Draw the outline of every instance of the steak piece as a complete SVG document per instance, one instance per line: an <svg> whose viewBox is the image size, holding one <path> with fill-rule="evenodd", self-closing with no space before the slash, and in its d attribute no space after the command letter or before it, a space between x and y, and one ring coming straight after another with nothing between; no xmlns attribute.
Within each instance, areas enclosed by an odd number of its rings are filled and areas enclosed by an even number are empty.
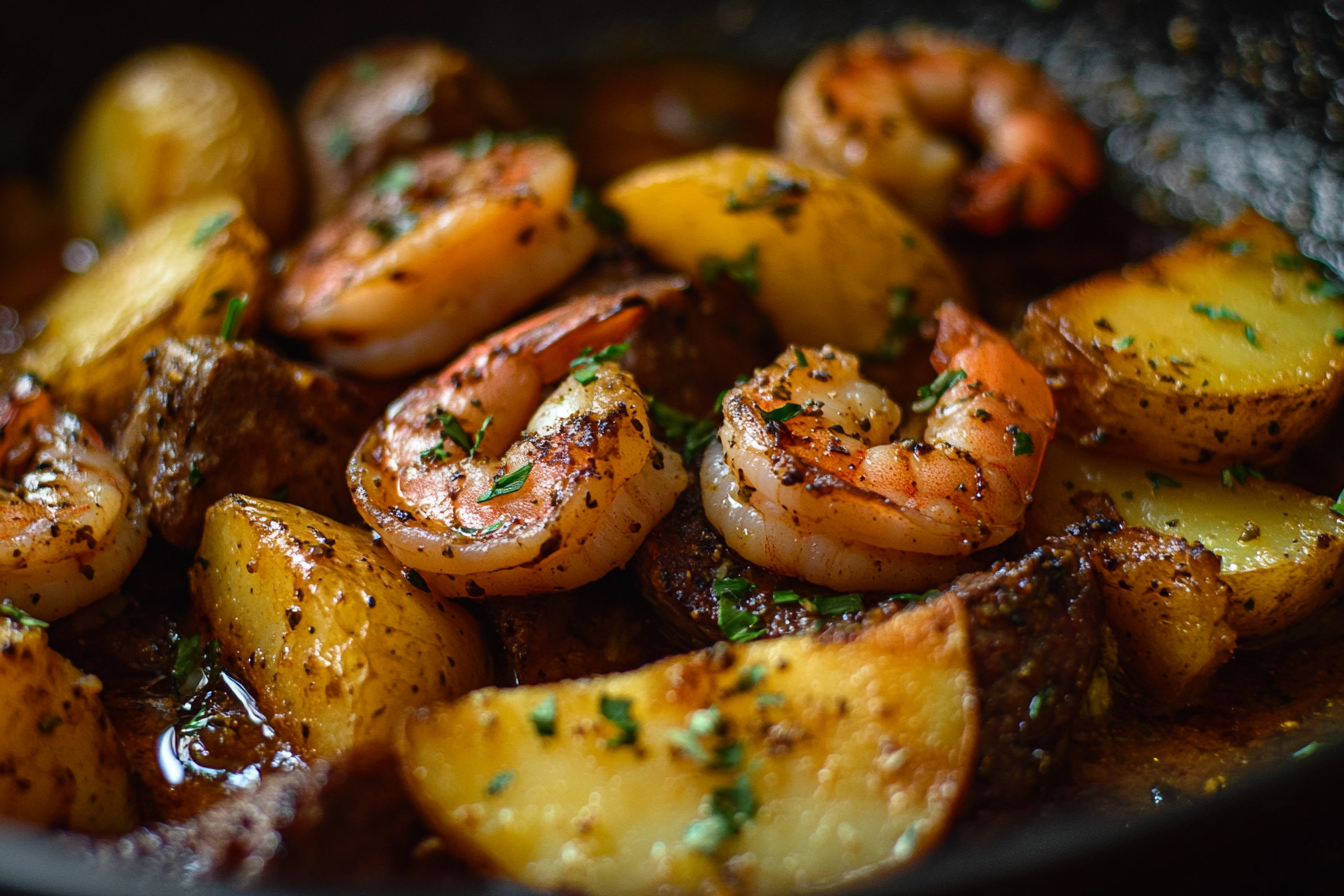
<svg viewBox="0 0 1344 896"><path fill-rule="evenodd" d="M351 385L317 369L284 359L253 342L227 342L219 338L197 337L185 341L167 340L146 356L147 374L135 404L120 430L115 453L150 512L150 522L166 541L184 550L195 550L201 538L206 508L231 493L288 501L344 522L359 522L345 482L345 467L363 431L371 424L381 409Z"/></svg>

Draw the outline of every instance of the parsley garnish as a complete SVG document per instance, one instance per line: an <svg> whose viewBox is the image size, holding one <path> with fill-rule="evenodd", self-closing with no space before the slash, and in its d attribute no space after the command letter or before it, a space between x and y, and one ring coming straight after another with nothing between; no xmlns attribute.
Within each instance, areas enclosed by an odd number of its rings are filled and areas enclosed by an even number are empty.
<svg viewBox="0 0 1344 896"><path fill-rule="evenodd" d="M484 503L500 496L517 492L522 489L534 464L530 462L521 467L495 480L488 491L476 499L478 503Z"/></svg>
<svg viewBox="0 0 1344 896"><path fill-rule="evenodd" d="M1336 328L1332 333L1334 340L1337 345L1344 345L1344 328Z"/></svg>
<svg viewBox="0 0 1344 896"><path fill-rule="evenodd" d="M787 421L799 415L803 409L800 404L789 402L768 411L757 405L764 420L778 423Z"/></svg>
<svg viewBox="0 0 1344 896"><path fill-rule="evenodd" d="M1273 262L1275 267L1287 270L1300 271L1304 269L1304 260L1300 255L1283 253L1274 254Z"/></svg>
<svg viewBox="0 0 1344 896"><path fill-rule="evenodd" d="M1252 477L1263 480L1264 476L1252 467L1241 462L1221 469L1221 480L1223 485L1230 489L1234 488L1234 484L1243 484L1247 481L1248 477Z"/></svg>
<svg viewBox="0 0 1344 896"><path fill-rule="evenodd" d="M554 736L556 732L557 704L557 696L551 692L530 714L529 716L538 736L549 737Z"/></svg>
<svg viewBox="0 0 1344 896"><path fill-rule="evenodd" d="M516 777L516 773L512 770L505 770L496 774L488 783L485 789L486 795L490 796L494 796L499 794L513 782Z"/></svg>
<svg viewBox="0 0 1344 896"><path fill-rule="evenodd" d="M620 359L630 348L629 341L608 346L595 354L587 347L580 353L579 357L570 362L570 367L576 380L583 385L591 384L596 378L599 364L607 362L614 362Z"/></svg>
<svg viewBox="0 0 1344 896"><path fill-rule="evenodd" d="M1038 718L1042 709L1045 708L1053 693L1053 688L1047 685L1038 694L1034 695L1029 704L1028 713L1030 719L1034 720Z"/></svg>
<svg viewBox="0 0 1344 896"><path fill-rule="evenodd" d="M41 733L46 734L50 734L65 721L60 715L48 715L40 720L38 726Z"/></svg>
<svg viewBox="0 0 1344 896"><path fill-rule="evenodd" d="M248 303L248 299L246 295L230 297L221 330L221 338L228 343L236 339L241 327L243 315Z"/></svg>
<svg viewBox="0 0 1344 896"><path fill-rule="evenodd" d="M716 579L710 587L715 597L728 598L737 603L754 594L754 587L749 579L724 577Z"/></svg>
<svg viewBox="0 0 1344 896"><path fill-rule="evenodd" d="M232 221L234 216L232 212L227 211L216 214L202 223L193 237L191 243L191 247L199 247L219 232Z"/></svg>
<svg viewBox="0 0 1344 896"><path fill-rule="evenodd" d="M751 244L739 260L727 260L717 254L703 257L700 264L701 280L710 287L721 277L725 277L738 283L748 295L754 297L759 293L760 285L757 266L759 249L757 245Z"/></svg>
<svg viewBox="0 0 1344 896"><path fill-rule="evenodd" d="M1218 244L1219 248L1235 257L1247 254L1252 249L1252 242L1245 240L1234 240Z"/></svg>
<svg viewBox="0 0 1344 896"><path fill-rule="evenodd" d="M652 396L648 396L648 408L650 416L656 424L662 428L667 439L671 441L684 441L682 457L689 464L692 457L712 441L717 431L716 421L712 418L697 419L657 400ZM719 414L722 404L715 406L714 414ZM721 403L722 393L718 399Z"/></svg>
<svg viewBox="0 0 1344 896"><path fill-rule="evenodd" d="M328 137L324 146L325 153L329 158L338 163L345 162L354 147L354 140L353 135L349 129L342 126L334 130Z"/></svg>
<svg viewBox="0 0 1344 896"><path fill-rule="evenodd" d="M190 485L194 487L199 485L203 480L203 475L198 466L194 461L190 466L188 473L188 480Z"/></svg>
<svg viewBox="0 0 1344 896"><path fill-rule="evenodd" d="M1240 322L1244 320L1238 313L1229 309L1225 306L1221 306L1216 309L1205 303L1200 302L1192 304L1191 310L1206 317L1211 320L1228 320Z"/></svg>
<svg viewBox="0 0 1344 896"><path fill-rule="evenodd" d="M436 445L419 453L422 461L442 461L447 459L447 453L444 446L449 439L467 452L468 458L473 458L488 427L492 421L493 415L486 417L474 437L467 434L456 415L445 411L438 411L427 418L430 425L437 421L440 426L441 439Z"/></svg>
<svg viewBox="0 0 1344 896"><path fill-rule="evenodd" d="M932 410L942 396L956 383L966 378L966 371L959 369L953 370L943 370L931 384L920 387L918 391L918 399L912 406L912 410L918 413L924 413Z"/></svg>
<svg viewBox="0 0 1344 896"><path fill-rule="evenodd" d="M799 212L799 201L807 194L810 185L805 181L798 181L768 171L763 182L751 175L744 185L740 196L736 190L730 190L725 201L725 210L732 213L768 208L773 215L786 220Z"/></svg>
<svg viewBox="0 0 1344 896"><path fill-rule="evenodd" d="M718 623L723 633L728 640L739 643L756 639L764 634L764 630L757 615L738 608L730 598L720 597L718 607Z"/></svg>
<svg viewBox="0 0 1344 896"><path fill-rule="evenodd" d="M368 220L365 225L379 237L380 241L384 245L413 230L418 222L418 215L411 212L401 211L388 217L375 217Z"/></svg>
<svg viewBox="0 0 1344 896"><path fill-rule="evenodd" d="M1122 498L1129 500L1133 500L1134 496L1133 491L1127 490L1121 493Z"/></svg>
<svg viewBox="0 0 1344 896"><path fill-rule="evenodd" d="M821 616L838 615L848 612L862 611L864 607L861 595L856 593L829 596L825 595L814 596L810 599L814 612Z"/></svg>
<svg viewBox="0 0 1344 896"><path fill-rule="evenodd" d="M1344 491L1342 491L1335 503L1331 505L1329 509L1336 514L1344 515Z"/></svg>
<svg viewBox="0 0 1344 896"><path fill-rule="evenodd" d="M1305 758L1315 753L1320 746L1319 742L1312 741L1292 754L1292 758L1297 759Z"/></svg>
<svg viewBox="0 0 1344 896"><path fill-rule="evenodd" d="M909 308L914 299L915 292L910 286L892 286L888 292L889 316L888 328L880 348L865 358L875 361L889 361L902 355L906 349L908 337L917 333L924 319L921 315L910 313Z"/></svg>
<svg viewBox="0 0 1344 896"><path fill-rule="evenodd" d="M1244 335L1247 341L1254 347L1259 347L1258 337L1255 328L1249 324L1244 327Z"/></svg>
<svg viewBox="0 0 1344 896"><path fill-rule="evenodd" d="M418 181L418 170L415 162L408 159L398 159L389 164L376 178L373 183L374 192L381 195L388 194L400 196Z"/></svg>
<svg viewBox="0 0 1344 896"><path fill-rule="evenodd" d="M1135 337L1131 335L1115 339L1112 343L1112 347L1119 352L1129 348L1135 342Z"/></svg>
<svg viewBox="0 0 1344 896"><path fill-rule="evenodd" d="M470 537L489 535L505 526L511 522L513 518L502 517L494 522L483 528L477 528L462 526L457 526L453 527L456 532L462 535Z"/></svg>
<svg viewBox="0 0 1344 896"><path fill-rule="evenodd" d="M191 694L200 691L214 678L218 671L218 657L221 645L218 639L213 639L202 647L201 635L192 635L178 640L176 655L173 668L173 677L179 694Z"/></svg>
<svg viewBox="0 0 1344 896"><path fill-rule="evenodd" d="M1014 456L1032 455L1034 452L1034 444L1030 432L1024 431L1014 424L1008 427L1008 432L1012 434L1014 441Z"/></svg>
<svg viewBox="0 0 1344 896"><path fill-rule="evenodd" d="M1182 487L1182 483L1156 471L1146 471L1144 475L1150 483L1154 493L1157 493L1160 487L1177 488Z"/></svg>
<svg viewBox="0 0 1344 896"><path fill-rule="evenodd" d="M800 601L800 596L796 591L790 590L781 590L773 592L772 599L775 604L779 604L794 603Z"/></svg>
<svg viewBox="0 0 1344 896"><path fill-rule="evenodd" d="M798 367L810 367L806 356L802 350L794 345L793 350Z"/></svg>
<svg viewBox="0 0 1344 896"><path fill-rule="evenodd" d="M1344 295L1344 289L1334 282L1327 280L1309 282L1306 287L1307 291L1312 294L1327 299L1337 299Z"/></svg>
<svg viewBox="0 0 1344 896"><path fill-rule="evenodd" d="M410 585L419 590L428 592L429 588L421 573L416 570L407 568L403 570L403 576Z"/></svg>
<svg viewBox="0 0 1344 896"><path fill-rule="evenodd" d="M747 692L758 686L767 674L767 670L764 664L757 663L742 668L739 673L737 686L738 692Z"/></svg>
<svg viewBox="0 0 1344 896"><path fill-rule="evenodd" d="M627 228L627 222L623 215L615 209L604 204L587 187L577 186L572 194L571 208L583 214L594 228L604 235L617 236L624 234Z"/></svg>
<svg viewBox="0 0 1344 896"><path fill-rule="evenodd" d="M208 706L202 706L185 722L179 725L179 732L185 736L194 736L206 728L214 715Z"/></svg>
<svg viewBox="0 0 1344 896"><path fill-rule="evenodd" d="M763 708L783 705L785 698L782 693L774 692L764 693L757 696L756 701L757 708Z"/></svg>
<svg viewBox="0 0 1344 896"><path fill-rule="evenodd" d="M607 741L608 747L615 747L634 744L637 738L639 729L639 723L630 717L631 700L623 698L613 698L606 695L601 695L599 703L599 709L602 716L616 726L618 733Z"/></svg>
<svg viewBox="0 0 1344 896"><path fill-rule="evenodd" d="M741 775L732 787L716 789L709 798L710 816L690 824L682 840L691 848L706 854L714 854L727 838L739 832L744 823L755 816L758 805L746 775Z"/></svg>
<svg viewBox="0 0 1344 896"><path fill-rule="evenodd" d="M932 589L922 593L901 593L893 595L887 599L894 600L900 600L906 602L921 602L942 593L937 589Z"/></svg>
<svg viewBox="0 0 1344 896"><path fill-rule="evenodd" d="M32 616L7 600L0 604L0 615L10 619L19 625L31 628L47 628L49 623Z"/></svg>

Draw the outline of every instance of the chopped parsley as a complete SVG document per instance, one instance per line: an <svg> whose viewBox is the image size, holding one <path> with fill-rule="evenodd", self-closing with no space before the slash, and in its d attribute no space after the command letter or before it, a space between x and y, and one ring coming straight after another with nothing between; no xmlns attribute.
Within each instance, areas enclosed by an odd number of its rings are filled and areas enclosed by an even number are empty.
<svg viewBox="0 0 1344 896"><path fill-rule="evenodd" d="M700 268L701 279L708 286L712 286L721 277L725 277L739 284L748 295L754 297L759 293L760 287L758 268L759 247L755 244L751 244L740 259L728 260L716 254L707 255L701 259Z"/></svg>
<svg viewBox="0 0 1344 896"><path fill-rule="evenodd" d="M418 169L414 161L407 159L397 159L387 166L375 179L373 183L373 190L380 195L394 195L399 197L417 182L419 177Z"/></svg>
<svg viewBox="0 0 1344 896"><path fill-rule="evenodd" d="M32 616L7 600L0 604L0 616L7 617L19 625L31 628L45 628L49 626L47 622Z"/></svg>
<svg viewBox="0 0 1344 896"><path fill-rule="evenodd" d="M485 790L486 795L491 796L498 795L514 781L516 777L516 772L512 770L505 770L496 774L487 784Z"/></svg>
<svg viewBox="0 0 1344 896"><path fill-rule="evenodd" d="M764 693L757 696L756 701L757 708L763 708L783 705L785 698L782 693L774 692Z"/></svg>
<svg viewBox="0 0 1344 896"><path fill-rule="evenodd" d="M1119 352L1129 348L1135 342L1135 337L1130 335L1115 339L1112 343L1112 347Z"/></svg>
<svg viewBox="0 0 1344 896"><path fill-rule="evenodd" d="M810 366L806 356L802 350L794 345L793 350L798 367L808 367Z"/></svg>
<svg viewBox="0 0 1344 896"><path fill-rule="evenodd" d="M1157 493L1160 487L1177 488L1182 487L1182 483L1158 472L1149 470L1144 473L1151 485L1154 493Z"/></svg>
<svg viewBox="0 0 1344 896"><path fill-rule="evenodd" d="M203 475L195 461L190 466L188 473L188 480L190 485L194 487L199 485L203 480Z"/></svg>
<svg viewBox="0 0 1344 896"><path fill-rule="evenodd" d="M403 576L410 585L419 590L428 592L429 588L421 573L416 570L407 568L403 570Z"/></svg>
<svg viewBox="0 0 1344 896"><path fill-rule="evenodd" d="M1252 467L1243 463L1237 463L1221 469L1221 480L1223 485L1230 489L1234 488L1234 484L1243 484L1247 481L1248 477L1252 477L1263 480L1264 476L1258 471Z"/></svg>
<svg viewBox="0 0 1344 896"><path fill-rule="evenodd" d="M790 590L779 590L772 593L772 599L775 604L780 604L795 603L801 600L800 596L796 591Z"/></svg>
<svg viewBox="0 0 1344 896"><path fill-rule="evenodd" d="M901 356L906 349L908 338L918 332L924 318L909 311L915 295L914 289L908 286L892 286L888 292L888 306L889 322L887 331L878 350L864 357L875 362L889 361Z"/></svg>
<svg viewBox="0 0 1344 896"><path fill-rule="evenodd" d="M648 407L650 416L657 425L662 428L668 441L683 441L682 457L689 464L693 456L709 444L715 437L717 430L716 420L712 418L697 419L649 396ZM722 393L713 413L718 414L721 409Z"/></svg>
<svg viewBox="0 0 1344 896"><path fill-rule="evenodd" d="M1316 741L1312 741L1292 754L1292 758L1297 759L1305 758L1315 753L1319 748L1320 744Z"/></svg>
<svg viewBox="0 0 1344 896"><path fill-rule="evenodd" d="M1336 328L1333 332L1333 339L1337 345L1344 345L1344 328Z"/></svg>
<svg viewBox="0 0 1344 896"><path fill-rule="evenodd" d="M1327 299L1337 299L1344 295L1344 289L1332 281L1328 280L1312 281L1307 284L1306 288L1309 293Z"/></svg>
<svg viewBox="0 0 1344 896"><path fill-rule="evenodd" d="M1333 512L1340 515L1344 515L1344 491L1342 491L1335 503L1331 505L1329 509Z"/></svg>
<svg viewBox="0 0 1344 896"><path fill-rule="evenodd" d="M425 461L442 461L447 459L446 442L451 441L467 453L468 458L473 458L494 416L487 416L474 436L469 435L462 426L460 420L452 413L440 410L430 415L427 421L431 425L436 422L440 425L440 440L435 446L420 452L420 460Z"/></svg>
<svg viewBox="0 0 1344 896"><path fill-rule="evenodd" d="M715 580L711 586L712 593L719 598L728 598L736 602L740 602L753 594L755 589L750 580L743 578L722 577Z"/></svg>
<svg viewBox="0 0 1344 896"><path fill-rule="evenodd" d="M709 817L695 821L686 830L683 839L687 846L699 852L710 854L715 853L726 839L738 833L746 821L754 817L759 807L746 775L741 775L732 786L715 790L709 797Z"/></svg>
<svg viewBox="0 0 1344 896"><path fill-rule="evenodd" d="M324 151L327 157L338 163L342 163L348 158L354 147L354 138L352 133L347 127L341 126L332 131L324 145Z"/></svg>
<svg viewBox="0 0 1344 896"><path fill-rule="evenodd" d="M765 678L767 671L765 664L756 663L742 668L739 673L737 687L738 692L747 692L758 686Z"/></svg>
<svg viewBox="0 0 1344 896"><path fill-rule="evenodd" d="M489 490L475 500L479 503L484 503L503 495L514 493L522 489L534 464L530 462L515 470L496 479L492 484Z"/></svg>
<svg viewBox="0 0 1344 896"><path fill-rule="evenodd" d="M1046 707L1053 693L1053 688L1047 685L1031 699L1028 709L1028 715L1030 719L1034 720L1038 718L1042 709Z"/></svg>
<svg viewBox="0 0 1344 896"><path fill-rule="evenodd" d="M59 726L64 723L64 719L58 715L48 715L41 719L38 724L39 731L44 734L50 734Z"/></svg>
<svg viewBox="0 0 1344 896"><path fill-rule="evenodd" d="M1121 492L1121 497L1127 500L1133 500L1134 496L1133 492L1129 490Z"/></svg>
<svg viewBox="0 0 1344 896"><path fill-rule="evenodd" d="M544 699L542 703L532 710L529 717L538 735L545 737L555 736L556 730L557 706L557 696L552 692Z"/></svg>
<svg viewBox="0 0 1344 896"><path fill-rule="evenodd" d="M213 711L207 706L202 706L186 721L178 726L179 732L185 736L194 736L207 728L214 715Z"/></svg>
<svg viewBox="0 0 1344 896"><path fill-rule="evenodd" d="M460 535L471 537L488 535L499 530L512 522L512 518L502 517L494 522L483 528L476 528L464 526L454 526L453 529Z"/></svg>
<svg viewBox="0 0 1344 896"><path fill-rule="evenodd" d="M1008 432L1012 434L1014 442L1014 456L1032 455L1034 452L1034 444L1030 432L1024 431L1014 424L1008 427Z"/></svg>
<svg viewBox="0 0 1344 896"><path fill-rule="evenodd" d="M1300 271L1305 267L1304 260L1300 255L1287 253L1279 253L1274 255L1273 262L1274 266L1285 270Z"/></svg>
<svg viewBox="0 0 1344 896"><path fill-rule="evenodd" d="M718 623L724 635L728 640L738 643L754 640L764 634L764 629L757 615L739 608L730 598L720 597L718 605Z"/></svg>
<svg viewBox="0 0 1344 896"><path fill-rule="evenodd" d="M230 297L221 329L221 339L227 342L235 341L241 328L244 311L248 304L248 297L244 295Z"/></svg>
<svg viewBox="0 0 1344 896"><path fill-rule="evenodd" d="M1205 303L1199 302L1191 305L1191 310L1197 313L1205 316L1210 320L1227 320L1241 322L1245 320L1238 314L1225 306L1215 308Z"/></svg>
<svg viewBox="0 0 1344 896"><path fill-rule="evenodd" d="M607 740L608 747L616 747L634 744L637 739L640 724L630 716L631 699L615 698L603 694L599 701L599 710L602 716L612 723L617 729L617 734Z"/></svg>
<svg viewBox="0 0 1344 896"><path fill-rule="evenodd" d="M369 230L376 234L384 245L413 230L418 222L419 216L412 212L400 211L390 216L371 218L365 223Z"/></svg>
<svg viewBox="0 0 1344 896"><path fill-rule="evenodd" d="M966 378L966 372L960 368L953 370L945 370L937 376L931 384L919 387L918 393L918 399L912 406L912 410L918 413L924 413L932 410L942 396L956 383Z"/></svg>
<svg viewBox="0 0 1344 896"><path fill-rule="evenodd" d="M1244 255L1251 251L1252 243L1246 240L1234 240L1218 244L1219 248L1231 255L1235 257Z"/></svg>
<svg viewBox="0 0 1344 896"><path fill-rule="evenodd" d="M198 634L178 639L173 671L173 677L178 693L184 695L198 692L211 682L219 671L218 660L221 645L219 639L213 639L203 646L201 636Z"/></svg>
<svg viewBox="0 0 1344 896"><path fill-rule="evenodd" d="M1246 340L1253 346L1258 348L1260 346L1255 328L1249 324L1244 327L1243 332Z"/></svg>
<svg viewBox="0 0 1344 896"><path fill-rule="evenodd" d="M587 347L580 353L579 357L570 362L570 367L576 380L583 385L590 385L597 377L598 367L601 363L618 361L630 348L629 341L608 346L595 354Z"/></svg>
<svg viewBox="0 0 1344 896"><path fill-rule="evenodd" d="M610 236L618 236L624 234L627 228L627 221L620 212L602 203L590 189L578 185L572 194L571 208L583 214L592 226L601 233Z"/></svg>
<svg viewBox="0 0 1344 896"><path fill-rule="evenodd" d="M230 211L223 211L207 219L201 224L191 240L191 247L200 247L218 233L233 220L234 214Z"/></svg>
<svg viewBox="0 0 1344 896"><path fill-rule="evenodd" d="M810 600L815 613L822 616L838 615L848 612L862 611L864 607L861 595L856 593L829 596L825 595L814 596Z"/></svg>
<svg viewBox="0 0 1344 896"><path fill-rule="evenodd" d="M788 421L799 415L803 410L802 406L796 403L788 402L778 407L770 410L766 410L757 405L764 420L778 423Z"/></svg>
<svg viewBox="0 0 1344 896"><path fill-rule="evenodd" d="M931 589L923 593L901 593L889 596L888 600L900 600L908 603L924 601L932 597L938 596L942 592L937 589Z"/></svg>
<svg viewBox="0 0 1344 896"><path fill-rule="evenodd" d="M740 194L736 189L730 189L725 200L725 210L731 214L767 208L770 213L785 221L798 213L801 199L807 195L809 184L805 181L797 180L769 171L762 180L751 175L743 186Z"/></svg>

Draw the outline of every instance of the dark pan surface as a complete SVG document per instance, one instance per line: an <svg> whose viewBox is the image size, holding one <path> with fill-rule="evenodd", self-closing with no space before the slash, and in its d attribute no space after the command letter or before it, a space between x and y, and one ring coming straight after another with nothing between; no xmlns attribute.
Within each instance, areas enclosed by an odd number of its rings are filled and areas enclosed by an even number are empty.
<svg viewBox="0 0 1344 896"><path fill-rule="evenodd" d="M571 3L504 0L467 4L380 0L374 4L178 3L101 4L31 3L5 10L0 30L0 173L18 169L45 175L76 105L101 72L135 50L170 41L207 42L251 59L292 102L316 67L346 49L386 35L433 33L508 71L555 63L683 55L740 59L786 68L817 43L868 26L889 26L914 19L958 28L1040 63L1104 136L1112 191L1150 220L1219 220L1247 204L1292 229L1306 253L1344 271L1344 2L1242 3L1088 0L984 3L835 0L828 2L581 0ZM1128 819L1062 808L1017 824L957 838L914 872L855 892L878 893L1344 892L1344 744L1332 744L1201 801L1160 807ZM0 828L0 892L140 894L174 887L170 880L144 878L109 858L100 864L47 838ZM506 883L483 881L452 889L483 894L522 892Z"/></svg>

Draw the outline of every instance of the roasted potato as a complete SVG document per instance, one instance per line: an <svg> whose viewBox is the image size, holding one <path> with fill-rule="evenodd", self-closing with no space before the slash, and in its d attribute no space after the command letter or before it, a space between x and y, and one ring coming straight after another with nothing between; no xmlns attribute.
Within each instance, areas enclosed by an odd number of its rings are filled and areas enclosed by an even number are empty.
<svg viewBox="0 0 1344 896"><path fill-rule="evenodd" d="M1297 253L1291 237L1278 226L1249 211L1233 223L1198 234L1167 253L1114 273L1100 275L1030 305L1018 341L1024 353L1046 371L1056 392L1061 430L1115 452L1167 466L1193 466L1212 471L1237 462L1269 462L1285 458L1297 443L1323 425L1344 392L1344 347L1335 335L1344 325L1344 304L1330 298L1331 290L1313 265Z"/></svg>
<svg viewBox="0 0 1344 896"><path fill-rule="evenodd" d="M204 536L190 579L197 609L220 641L223 658L252 686L261 706L288 731L306 759L332 759L357 747L389 744L406 709L457 696L490 681L490 663L476 622L464 609L421 590L368 531L345 526L315 513L286 504L234 495L217 502L207 514Z"/></svg>
<svg viewBox="0 0 1344 896"><path fill-rule="evenodd" d="M965 611L959 599L951 595L842 636L797 636L673 657L628 674L505 690L488 689L414 714L399 745L408 787L432 826L455 848L485 869L535 886L607 894L647 894L655 891L773 893L850 881L873 871L905 865L934 845L951 819L975 765L978 708Z"/></svg>
<svg viewBox="0 0 1344 896"><path fill-rule="evenodd" d="M1107 494L1123 522L1203 545L1221 557L1221 577L1233 591L1227 621L1241 639L1275 632L1321 608L1344 584L1344 519L1330 510L1332 499L1313 495L1293 486L1261 480L1243 466L1226 469L1220 479L1187 471L1161 470L1143 462L1089 451L1060 440L1050 446L1027 519L1027 534L1034 542L1060 532L1086 515L1072 500L1084 492Z"/></svg>
<svg viewBox="0 0 1344 896"><path fill-rule="evenodd" d="M848 350L880 356L899 352L920 322L948 298L964 304L969 300L963 280L932 236L868 185L797 165L765 152L729 148L642 167L611 184L604 199L627 218L630 238L663 263L713 284L722 275L734 280L767 313L783 340L811 346L830 343Z"/></svg>
<svg viewBox="0 0 1344 896"><path fill-rule="evenodd" d="M57 825L92 834L120 834L134 827L139 818L122 749L98 696L103 686L97 677L85 675L49 646L44 629L0 613L0 816L40 825Z"/></svg>
<svg viewBox="0 0 1344 896"><path fill-rule="evenodd" d="M268 284L268 241L247 216L238 198L221 194L173 208L134 233L87 272L72 277L35 311L45 320L45 327L22 353L21 365L41 376L71 411L104 427L129 406L142 378L144 354L166 338L219 334L233 298L246 298L238 331L244 335L252 330L260 317L260 304Z"/></svg>
<svg viewBox="0 0 1344 896"><path fill-rule="evenodd" d="M265 81L245 63L199 46L168 46L137 55L109 73L86 104L76 124L64 160L63 181L70 231L108 246L172 206L223 192L239 195L251 215L271 238L282 243L298 233L301 184L293 138L286 118Z"/></svg>
<svg viewBox="0 0 1344 896"><path fill-rule="evenodd" d="M431 39L406 42L394 41L356 52L320 71L306 91L298 109L300 132L311 176L313 215L318 221L336 214L356 187L396 155L410 155L426 147L468 137L486 129L515 130L523 126L525 118L498 79L469 56Z"/></svg>

